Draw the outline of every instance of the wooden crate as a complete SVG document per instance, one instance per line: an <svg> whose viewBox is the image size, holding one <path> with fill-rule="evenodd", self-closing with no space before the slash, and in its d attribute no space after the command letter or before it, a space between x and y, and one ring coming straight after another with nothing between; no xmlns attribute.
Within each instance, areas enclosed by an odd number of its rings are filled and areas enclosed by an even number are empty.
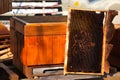
<svg viewBox="0 0 120 80"><path fill-rule="evenodd" d="M12 10L12 0L1 0L0 5L0 14L2 14L6 12L8 12Z"/></svg>
<svg viewBox="0 0 120 80"><path fill-rule="evenodd" d="M31 68L29 71L28 66L38 66L55 65L63 65L64 61L65 45L66 29L66 25L67 17L65 16L38 16L40 17L35 16L31 17L13 17L11 20L11 24L10 28L11 34L11 50L14 55L14 57L13 61L16 66L23 72L27 70L28 75L30 70L30 74L31 72ZM24 69L27 68L26 70L21 70Z"/></svg>
<svg viewBox="0 0 120 80"><path fill-rule="evenodd" d="M71 9L68 18L68 22L69 22L67 30L66 49L66 56L64 70L64 74L89 74L98 75L102 75L105 73L103 72L109 73L109 67L110 67L107 59L108 59L109 54L113 46L110 42L112 38L112 36L114 32L114 26L112 23L113 18L117 15L117 11L103 11L89 10L85 10Z"/></svg>

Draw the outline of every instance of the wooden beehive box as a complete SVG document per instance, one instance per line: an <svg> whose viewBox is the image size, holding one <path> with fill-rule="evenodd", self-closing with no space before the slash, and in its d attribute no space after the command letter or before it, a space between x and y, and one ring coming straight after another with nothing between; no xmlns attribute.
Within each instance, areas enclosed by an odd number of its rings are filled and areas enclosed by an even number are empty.
<svg viewBox="0 0 120 80"><path fill-rule="evenodd" d="M11 52L13 53L14 57L13 61L16 66L20 69L22 69L23 66L39 66L44 65L42 66L51 65L63 65L64 61L65 45L66 29L66 25L67 17L65 16L38 16L40 17L34 16L30 16L32 17L13 17L11 20L10 30L11 32Z"/></svg>
<svg viewBox="0 0 120 80"><path fill-rule="evenodd" d="M12 10L12 0L0 0L0 14L2 14L6 12L8 12Z"/></svg>
<svg viewBox="0 0 120 80"><path fill-rule="evenodd" d="M102 75L105 73L103 72L109 73L109 66L110 68L108 61L107 62L108 56L113 46L110 42L112 38L112 36L114 32L114 26L112 23L113 18L117 15L117 11L104 11L88 10L84 10L72 9L71 8L70 13L68 16L68 26L67 28L66 51L65 55L66 54L64 70L64 74L89 74L98 75Z"/></svg>

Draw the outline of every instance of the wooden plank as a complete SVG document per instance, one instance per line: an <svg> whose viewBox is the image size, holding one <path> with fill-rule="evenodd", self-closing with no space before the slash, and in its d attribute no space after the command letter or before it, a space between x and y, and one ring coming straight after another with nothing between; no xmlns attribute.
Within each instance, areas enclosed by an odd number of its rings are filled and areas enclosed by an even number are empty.
<svg viewBox="0 0 120 80"><path fill-rule="evenodd" d="M5 39L5 40L0 41L0 44L9 44L10 40L9 39Z"/></svg>
<svg viewBox="0 0 120 80"><path fill-rule="evenodd" d="M17 38L17 47L16 45L17 49L17 54L16 58L18 61L17 66L20 66L18 67L23 68L23 64L24 65L21 60L21 55L23 54L24 44L24 35L21 33L17 32L17 36L16 34ZM21 70L21 69L20 68L20 70Z"/></svg>
<svg viewBox="0 0 120 80"><path fill-rule="evenodd" d="M10 45L8 44L4 45L0 45L0 49L4 49L10 47Z"/></svg>
<svg viewBox="0 0 120 80"><path fill-rule="evenodd" d="M110 66L108 60L109 55L112 49L111 45L113 45L111 42L111 41L113 38L114 33L115 31L114 24L112 22L115 16L118 15L118 12L114 10L111 10L107 11L106 15L104 28L103 33L104 33L103 40L103 54L102 67L102 72L110 73L109 72L109 70Z"/></svg>
<svg viewBox="0 0 120 80"><path fill-rule="evenodd" d="M61 7L59 6L45 6L47 7L43 6L16 6L12 8L15 9L44 9L42 8L49 9L57 9Z"/></svg>
<svg viewBox="0 0 120 80"><path fill-rule="evenodd" d="M13 30L15 26L15 22L13 18L10 18L10 28L13 28Z"/></svg>
<svg viewBox="0 0 120 80"><path fill-rule="evenodd" d="M3 13L3 1L5 0L1 0L0 6L1 12L0 10L0 14Z"/></svg>
<svg viewBox="0 0 120 80"><path fill-rule="evenodd" d="M16 32L13 31L14 36L13 34L12 39L12 41L15 41L10 44L12 44L11 49L12 50L14 51L12 51L13 55L13 63L17 68L18 66L19 71L20 70L22 69L21 65L22 66L20 59L21 51L19 50L20 48L19 49L20 41L20 37L21 39L20 35L21 33L14 31ZM21 45L22 45L22 44L21 43Z"/></svg>
<svg viewBox="0 0 120 80"><path fill-rule="evenodd" d="M33 36L44 35L59 35L66 34L65 28L66 30L66 24L68 23L64 22L58 22L60 23L55 22L53 23L43 23L33 24L35 23L31 24L27 24L25 27L25 35L28 36L29 35Z"/></svg>
<svg viewBox="0 0 120 80"><path fill-rule="evenodd" d="M9 11L12 11L12 0L8 0L8 4L10 5L8 5Z"/></svg>
<svg viewBox="0 0 120 80"><path fill-rule="evenodd" d="M47 33L47 35L52 34L65 34L66 32L62 30L65 30L66 26L66 22L67 18L66 16L59 17L61 16L43 16L45 17L41 16L40 17L34 16L35 17L29 16L31 17L13 17L14 20L15 18L15 23L16 25L14 26L17 26L16 30L23 34L24 34L24 30L25 32L25 35L44 35L42 34L46 35ZM38 32L39 30L41 32ZM53 19L54 17L54 21ZM25 24L26 22L26 26ZM36 31L37 29L38 31ZM55 27L56 26L58 27ZM25 27L25 30L24 29Z"/></svg>
<svg viewBox="0 0 120 80"><path fill-rule="evenodd" d="M15 30L10 27L10 35L11 33L10 38L10 46L11 44L10 49L13 55L13 63L16 63L16 59L15 61L16 58L16 55L14 54L18 54L16 52L16 48L15 50L17 42L16 41L16 35L15 37L16 33Z"/></svg>
<svg viewBox="0 0 120 80"><path fill-rule="evenodd" d="M25 47L26 45L27 53L26 52L27 56L26 54L27 61L27 65L41 65L52 64L52 42L51 44L52 40L51 42L52 38L53 37L47 36L42 36L38 37L34 36L35 37L31 36L33 37L26 37L26 40L24 41L27 41ZM31 59L32 60L29 59L30 57ZM37 42L34 42L35 41Z"/></svg>
<svg viewBox="0 0 120 80"><path fill-rule="evenodd" d="M45 63L45 65L49 64L47 65L51 64L52 66L53 62L53 44L52 39L53 41L52 36L41 36L41 40L40 38L39 40L40 36L38 39L39 43L39 53L40 51L39 57L40 57L42 58L38 60L41 61L41 60L44 62L40 62L38 63L43 63L43 66Z"/></svg>
<svg viewBox="0 0 120 80"><path fill-rule="evenodd" d="M17 16L19 17L13 17L13 19L20 22L25 24L26 23L32 23L30 24L35 23L47 23L54 22L52 23L57 22L66 22L67 20L67 16L38 16L40 17L36 16L25 16L27 17L21 16Z"/></svg>
<svg viewBox="0 0 120 80"><path fill-rule="evenodd" d="M0 67L1 67L7 72L9 76L9 80L19 80L19 79L18 75L11 70L5 65L2 63L0 63Z"/></svg>
<svg viewBox="0 0 120 80"><path fill-rule="evenodd" d="M64 39L66 39L66 35L53 35L53 42L52 40L53 44L53 64L64 64L64 59L65 55L64 57L65 51L65 44L66 40Z"/></svg>
<svg viewBox="0 0 120 80"><path fill-rule="evenodd" d="M22 23L19 21L15 21L15 29L16 31L21 33L24 34L24 23Z"/></svg>
<svg viewBox="0 0 120 80"><path fill-rule="evenodd" d="M22 57L27 59L24 60L26 60L26 64L23 65L27 65L30 64L31 65L38 64L38 58L39 60L38 56L39 52L38 51L38 46L37 37L36 36L34 37L25 37L25 45L24 46L26 50L26 54L25 52ZM35 41L35 42L34 43L34 41ZM28 59L28 57L29 57L29 58ZM30 59L31 59L31 60L30 61ZM24 64L24 61L23 62Z"/></svg>
<svg viewBox="0 0 120 80"><path fill-rule="evenodd" d="M0 38L9 38L11 36L9 35L0 35Z"/></svg>
<svg viewBox="0 0 120 80"><path fill-rule="evenodd" d="M7 48L3 50L0 50L0 55L10 52L10 48Z"/></svg>

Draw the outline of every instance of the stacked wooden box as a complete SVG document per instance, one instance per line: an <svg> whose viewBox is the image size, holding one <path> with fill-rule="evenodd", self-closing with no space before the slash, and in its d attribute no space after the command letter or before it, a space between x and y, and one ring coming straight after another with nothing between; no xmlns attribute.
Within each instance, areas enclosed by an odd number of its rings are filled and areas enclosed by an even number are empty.
<svg viewBox="0 0 120 80"><path fill-rule="evenodd" d="M1 0L0 5L0 14L2 14L6 12L8 12L12 10L12 0Z"/></svg>
<svg viewBox="0 0 120 80"><path fill-rule="evenodd" d="M32 72L29 72L33 70L27 68L30 66L39 66L44 65L42 66L51 65L63 65L64 61L65 45L66 29L66 25L67 17L65 16L38 16L40 17L34 16L30 16L32 17L13 17L11 20L10 31L11 29L11 50L14 55L13 63L14 61L14 63L17 67L19 69L27 76L31 76Z"/></svg>

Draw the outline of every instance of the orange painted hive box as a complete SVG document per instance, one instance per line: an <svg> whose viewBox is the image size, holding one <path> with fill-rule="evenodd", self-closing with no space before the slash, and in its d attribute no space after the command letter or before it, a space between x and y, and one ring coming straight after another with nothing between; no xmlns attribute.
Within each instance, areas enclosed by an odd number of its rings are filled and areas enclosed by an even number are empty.
<svg viewBox="0 0 120 80"><path fill-rule="evenodd" d="M46 65L52 65L63 64L64 62L65 45L66 29L66 25L67 17L65 16L38 16L40 17L34 16L30 16L28 17L15 17L11 18L11 23L10 27L11 35L11 51L14 55L13 61L15 65L20 66L22 64L26 66Z"/></svg>

